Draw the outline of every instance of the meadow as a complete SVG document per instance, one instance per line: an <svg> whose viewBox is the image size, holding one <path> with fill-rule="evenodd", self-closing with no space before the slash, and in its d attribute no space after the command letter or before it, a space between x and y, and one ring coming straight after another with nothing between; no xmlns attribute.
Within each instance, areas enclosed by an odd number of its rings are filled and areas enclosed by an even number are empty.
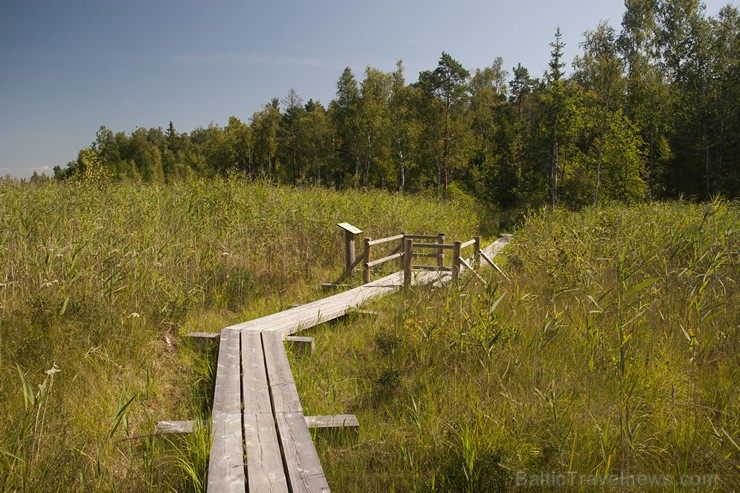
<svg viewBox="0 0 740 493"><path fill-rule="evenodd" d="M115 184L93 176L80 180L36 185L0 183L0 458L0 491L183 491L200 489L207 462L207 430L186 439L150 437L158 420L207 418L213 383L213 354L190 345L183 335L191 331L217 332L224 327L322 296L319 284L335 279L342 270L343 239L337 223L345 220L362 228L369 237L380 237L407 229L471 236L479 227L479 218L467 205L375 192L300 189L246 181L237 176L165 186Z"/></svg>
<svg viewBox="0 0 740 493"><path fill-rule="evenodd" d="M576 213L558 210L531 214L514 234L513 243L498 257L510 280L489 272L487 288L473 278L442 290L422 286L380 301L372 308L380 313L376 318L356 318L345 325L314 328L318 351L309 359L294 354L293 367L306 414L353 412L362 426L355 438L332 434L316 437L328 481L338 491L492 492L497 491L733 491L740 482L740 374L738 262L740 251L738 204L716 202L699 205L681 203L616 206Z"/></svg>
<svg viewBox="0 0 740 493"><path fill-rule="evenodd" d="M488 286L466 276L458 285L440 288L414 287L373 303L377 317L355 316L308 331L317 339L314 356L288 353L306 414L356 413L361 425L359 432L318 434L314 438L333 491L459 491L562 490L557 478L568 473L570 491L678 490L699 477L698 491L731 491L740 481L740 395L738 258L740 254L738 204L717 201L704 204L674 203L603 207L578 213L557 209L529 212L514 231L514 240L497 259L510 278L484 271ZM323 296L317 286L338 276L342 268L342 237L335 223L349 221L373 238L409 231L464 239L495 231L494 217L478 213L474 203L386 193L285 187L231 177L163 186L133 186L92 179L35 185L0 183L0 491L202 491L207 464L208 426L186 437L151 437L157 420L208 418L214 375L214 349L194 346L184 335L191 330L217 332L223 327ZM651 486L608 484L609 478L630 477L664 481Z"/></svg>

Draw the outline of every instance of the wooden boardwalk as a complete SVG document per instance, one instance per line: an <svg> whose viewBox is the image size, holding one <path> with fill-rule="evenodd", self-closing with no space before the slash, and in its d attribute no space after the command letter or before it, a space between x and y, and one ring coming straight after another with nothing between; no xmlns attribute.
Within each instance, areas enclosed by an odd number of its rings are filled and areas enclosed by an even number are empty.
<svg viewBox="0 0 740 493"><path fill-rule="evenodd" d="M389 294L403 286L403 272L398 272L353 289L271 315L224 328L221 332L212 415L213 440L209 462L207 490L211 492L329 492L329 487L310 434L290 368L283 340L287 336L346 315L373 298ZM420 284L450 281L450 273L418 272L413 282ZM492 258L509 240L504 236L484 250Z"/></svg>

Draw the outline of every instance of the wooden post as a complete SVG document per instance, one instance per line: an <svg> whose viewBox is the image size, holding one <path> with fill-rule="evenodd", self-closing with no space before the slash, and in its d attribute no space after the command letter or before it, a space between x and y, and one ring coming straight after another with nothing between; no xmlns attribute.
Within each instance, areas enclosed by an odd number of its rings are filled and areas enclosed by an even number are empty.
<svg viewBox="0 0 740 493"><path fill-rule="evenodd" d="M355 252L355 236L360 233L362 233L362 230L346 222L336 224L344 231L345 249L345 271L341 279L350 274L356 259Z"/></svg>
<svg viewBox="0 0 740 493"><path fill-rule="evenodd" d="M403 260L404 282L404 287L410 286L412 278L412 259L413 241L410 237L404 240L404 254L402 258Z"/></svg>
<svg viewBox="0 0 740 493"><path fill-rule="evenodd" d="M460 257L461 247L462 241L455 241L453 244L452 272L452 279L454 283L458 280L460 271Z"/></svg>
<svg viewBox="0 0 740 493"><path fill-rule="evenodd" d="M441 270L444 266L444 249L439 247L438 252L439 255L437 263L439 269ZM445 234L443 233L439 233L438 236L438 243L440 244L444 244L445 240Z"/></svg>
<svg viewBox="0 0 740 493"><path fill-rule="evenodd" d="M475 242L473 246L473 267L477 270L480 266L480 249L481 251L480 244L481 246L480 240L480 236L475 236L474 238Z"/></svg>
<svg viewBox="0 0 740 493"><path fill-rule="evenodd" d="M368 264L371 260L371 253L370 238L364 238L364 261L363 268L364 266L363 275L363 284L366 284L370 282L371 269Z"/></svg>
<svg viewBox="0 0 740 493"><path fill-rule="evenodd" d="M402 232L403 237L401 238L399 251L401 252L405 252L405 248L406 232ZM405 259L403 256L399 258L399 267L402 271L405 267Z"/></svg>
<svg viewBox="0 0 740 493"><path fill-rule="evenodd" d="M349 273L355 260L355 235L351 232L345 229L345 255L346 263L345 272Z"/></svg>

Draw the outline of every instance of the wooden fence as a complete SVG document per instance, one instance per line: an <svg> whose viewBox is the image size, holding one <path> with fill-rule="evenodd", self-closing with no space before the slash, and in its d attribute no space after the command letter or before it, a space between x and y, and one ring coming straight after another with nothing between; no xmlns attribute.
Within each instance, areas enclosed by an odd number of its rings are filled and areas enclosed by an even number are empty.
<svg viewBox="0 0 740 493"><path fill-rule="evenodd" d="M450 272L453 281L457 280L463 267L471 271L480 281L485 282L476 271L483 259L498 271L503 274L496 264L481 250L479 235L465 242L457 241L445 244L446 234L426 235L401 233L397 235L378 239L364 238L363 243L363 250L359 255L355 255L355 233L345 232L345 270L337 283L350 276L356 267L361 263L363 268L362 278L365 285L371 281L373 270L381 265L397 261L399 270L404 272L404 286L410 286L414 270L434 270L442 272ZM388 244L395 246L382 257L375 258L377 247ZM414 258L435 259L434 265L424 264L415 264ZM463 251L469 247L474 247L470 263L462 255ZM445 264L445 250L451 250L451 263L448 268Z"/></svg>

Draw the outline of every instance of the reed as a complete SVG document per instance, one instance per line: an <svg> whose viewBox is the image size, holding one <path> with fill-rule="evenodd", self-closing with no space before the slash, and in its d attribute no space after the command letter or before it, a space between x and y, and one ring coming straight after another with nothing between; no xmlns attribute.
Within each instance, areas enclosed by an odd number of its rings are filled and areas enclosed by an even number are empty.
<svg viewBox="0 0 740 493"><path fill-rule="evenodd" d="M292 363L305 413L355 412L362 426L356 443L343 445L316 438L330 486L339 491L512 491L570 490L659 491L691 488L695 491L732 491L740 481L738 465L740 425L740 383L738 332L740 229L737 203L717 201L699 205L682 202L625 207L617 205L578 213L559 210L531 213L499 259L511 279L488 272L488 288L471 278L445 289L415 288L377 302L378 318L349 320L346 325L315 328L316 353L310 362L298 358Z"/></svg>
<svg viewBox="0 0 740 493"><path fill-rule="evenodd" d="M321 296L319 284L336 278L342 270L342 237L336 223L349 220L375 238L407 230L472 235L478 230L476 213L453 203L380 192L299 189L248 181L234 174L227 179L199 180L167 186L114 184L98 177L39 185L0 182L0 417L0 491L201 491L209 435L206 428L189 439L171 441L150 437L158 420L207 417L213 377L210 356L187 343L183 334L192 331L211 331Z"/></svg>

